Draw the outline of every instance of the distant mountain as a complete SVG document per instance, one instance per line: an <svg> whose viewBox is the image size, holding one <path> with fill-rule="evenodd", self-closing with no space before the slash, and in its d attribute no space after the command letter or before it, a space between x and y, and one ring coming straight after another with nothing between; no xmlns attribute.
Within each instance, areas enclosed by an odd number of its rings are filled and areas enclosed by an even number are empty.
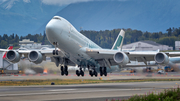
<svg viewBox="0 0 180 101"><path fill-rule="evenodd" d="M81 26L83 30L102 30L120 28L129 28L152 32L160 32L158 31L166 32L166 30L170 27L180 27L180 8L179 3L180 5L180 0L121 0L117 1L114 0L110 1L96 1L86 2L71 4L66 7L58 12L56 15L62 16L75 26L79 31ZM41 27L41 28L45 28L45 24Z"/></svg>
<svg viewBox="0 0 180 101"><path fill-rule="evenodd" d="M43 4L41 0L0 0L0 35L5 34L12 34L12 33L25 36L26 35L30 33L32 34L36 34L32 32L37 29L45 23L48 19L52 18L54 14L55 14L63 8L66 6L57 6L47 5Z"/></svg>

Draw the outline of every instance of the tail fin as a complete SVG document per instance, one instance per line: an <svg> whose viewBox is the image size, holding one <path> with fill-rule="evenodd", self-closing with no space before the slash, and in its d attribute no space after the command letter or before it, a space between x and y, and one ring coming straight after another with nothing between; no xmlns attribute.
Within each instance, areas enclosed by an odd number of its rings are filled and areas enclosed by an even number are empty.
<svg viewBox="0 0 180 101"><path fill-rule="evenodd" d="M123 30L121 30L112 48L112 50L115 50L119 48L121 51L122 47L125 34L125 31Z"/></svg>
<svg viewBox="0 0 180 101"><path fill-rule="evenodd" d="M13 46L10 46L6 49L11 50L13 49ZM8 52L5 52L3 56L3 59L7 58L6 57L6 53Z"/></svg>

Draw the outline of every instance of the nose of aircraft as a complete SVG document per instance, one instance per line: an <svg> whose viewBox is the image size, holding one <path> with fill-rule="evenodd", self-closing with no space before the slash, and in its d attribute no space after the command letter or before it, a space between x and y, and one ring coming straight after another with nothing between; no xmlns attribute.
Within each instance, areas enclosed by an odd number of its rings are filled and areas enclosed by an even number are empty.
<svg viewBox="0 0 180 101"><path fill-rule="evenodd" d="M49 22L46 26L46 35L48 39L51 39L57 38L59 32L61 32L60 22L58 20L54 19L50 20ZM50 41L52 40L48 40Z"/></svg>

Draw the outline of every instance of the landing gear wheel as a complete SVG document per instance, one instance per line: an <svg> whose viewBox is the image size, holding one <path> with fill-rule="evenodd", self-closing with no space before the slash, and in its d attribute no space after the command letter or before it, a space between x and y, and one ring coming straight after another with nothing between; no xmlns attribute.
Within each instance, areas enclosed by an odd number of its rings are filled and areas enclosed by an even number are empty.
<svg viewBox="0 0 180 101"><path fill-rule="evenodd" d="M107 72L104 72L104 76L107 76Z"/></svg>
<svg viewBox="0 0 180 101"><path fill-rule="evenodd" d="M68 71L68 67L66 65L64 70L67 71Z"/></svg>
<svg viewBox="0 0 180 101"><path fill-rule="evenodd" d="M79 70L76 70L76 75L79 76L80 76L80 74Z"/></svg>
<svg viewBox="0 0 180 101"><path fill-rule="evenodd" d="M56 49L55 54L58 55L58 50L57 51Z"/></svg>
<svg viewBox="0 0 180 101"><path fill-rule="evenodd" d="M54 49L52 53L53 53L54 56L55 54L55 50Z"/></svg>
<svg viewBox="0 0 180 101"><path fill-rule="evenodd" d="M92 78L93 77L93 73L90 69L89 74Z"/></svg>
<svg viewBox="0 0 180 101"><path fill-rule="evenodd" d="M103 76L103 71L101 66L100 69L100 76Z"/></svg>
<svg viewBox="0 0 180 101"><path fill-rule="evenodd" d="M97 77L97 72L95 70L94 73L95 77Z"/></svg>
<svg viewBox="0 0 180 101"><path fill-rule="evenodd" d="M83 78L84 74L84 73L81 69L80 73Z"/></svg>
<svg viewBox="0 0 180 101"><path fill-rule="evenodd" d="M62 65L61 67L61 71L63 71L64 70Z"/></svg>
<svg viewBox="0 0 180 101"><path fill-rule="evenodd" d="M100 76L103 76L103 74L100 70Z"/></svg>
<svg viewBox="0 0 180 101"><path fill-rule="evenodd" d="M61 71L61 75L63 76L64 75L64 71Z"/></svg>
<svg viewBox="0 0 180 101"><path fill-rule="evenodd" d="M104 76L107 76L106 66L105 68L104 66Z"/></svg>
<svg viewBox="0 0 180 101"><path fill-rule="evenodd" d="M102 71L102 67L100 67L100 71Z"/></svg>
<svg viewBox="0 0 180 101"><path fill-rule="evenodd" d="M65 75L68 76L68 71L67 72L66 70Z"/></svg>

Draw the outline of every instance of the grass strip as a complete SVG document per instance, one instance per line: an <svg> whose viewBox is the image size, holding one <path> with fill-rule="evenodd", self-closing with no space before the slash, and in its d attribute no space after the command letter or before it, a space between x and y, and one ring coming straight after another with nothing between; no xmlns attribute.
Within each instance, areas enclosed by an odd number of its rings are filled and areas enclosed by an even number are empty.
<svg viewBox="0 0 180 101"><path fill-rule="evenodd" d="M30 80L14 81L0 81L0 86L21 86L36 85L51 85L52 81L53 83L54 81L55 85L63 85L78 84L86 84L101 83L119 83L123 82L121 83L126 82L144 82L159 81L180 81L180 79L133 79L129 80L131 79L115 80L97 80L81 79L56 79L52 80Z"/></svg>
<svg viewBox="0 0 180 101"><path fill-rule="evenodd" d="M165 89L164 91L156 93L152 92L145 93L144 95L135 95L127 99L122 99L114 100L116 99L108 100L106 101L180 101L180 91L179 84L177 88Z"/></svg>

